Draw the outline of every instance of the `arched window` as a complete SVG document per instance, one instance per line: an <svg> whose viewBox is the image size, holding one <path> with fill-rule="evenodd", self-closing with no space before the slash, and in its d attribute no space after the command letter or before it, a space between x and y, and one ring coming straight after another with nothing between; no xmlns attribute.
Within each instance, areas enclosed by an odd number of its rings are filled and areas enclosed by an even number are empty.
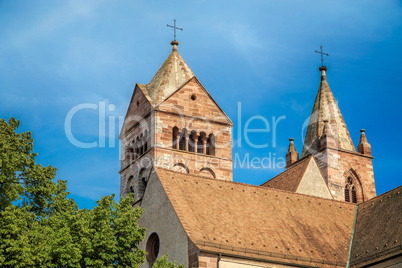
<svg viewBox="0 0 402 268"><path fill-rule="evenodd" d="M134 161L137 157L135 145L136 147L136 144L135 139L133 139L132 142L132 158Z"/></svg>
<svg viewBox="0 0 402 268"><path fill-rule="evenodd" d="M198 153L202 154L203 152L203 145L204 145L202 140L201 137L201 135L198 139L197 144L197 153Z"/></svg>
<svg viewBox="0 0 402 268"><path fill-rule="evenodd" d="M348 202L357 203L357 193L355 184L355 180L351 177L348 177L345 184L345 201Z"/></svg>
<svg viewBox="0 0 402 268"><path fill-rule="evenodd" d="M127 181L127 188L126 193L128 194L133 193L134 195L134 177L132 176L131 175Z"/></svg>
<svg viewBox="0 0 402 268"><path fill-rule="evenodd" d="M189 137L188 146L188 150L191 152L195 152L196 143L196 139L197 133L193 130L192 130Z"/></svg>
<svg viewBox="0 0 402 268"><path fill-rule="evenodd" d="M172 170L175 171L187 174L189 174L189 169L185 164L181 163L177 163L173 166Z"/></svg>
<svg viewBox="0 0 402 268"><path fill-rule="evenodd" d="M179 144L179 149L182 150L186 150L187 130L184 128L181 133Z"/></svg>
<svg viewBox="0 0 402 268"><path fill-rule="evenodd" d="M207 155L211 155L214 156L215 154L215 138L214 134L210 134L208 139L207 142Z"/></svg>
<svg viewBox="0 0 402 268"><path fill-rule="evenodd" d="M203 167L205 168L202 168L199 172L200 175L210 178L216 178L216 176L213 170L207 167Z"/></svg>
<svg viewBox="0 0 402 268"><path fill-rule="evenodd" d="M206 148L204 148L204 141L206 141L206 136L205 132L200 132L200 134L198 138L197 147L197 153L204 154L206 154Z"/></svg>
<svg viewBox="0 0 402 268"><path fill-rule="evenodd" d="M141 156L144 152L143 141L143 135L141 134L139 142L139 146L138 144L140 150L140 154Z"/></svg>
<svg viewBox="0 0 402 268"><path fill-rule="evenodd" d="M135 150L137 157L137 158L141 155L140 148L140 139L141 138L137 137L135 146Z"/></svg>
<svg viewBox="0 0 402 268"><path fill-rule="evenodd" d="M157 259L159 252L160 247L160 243L158 235L156 233L152 233L148 239L146 246L146 251L148 252L147 257L148 262L153 263Z"/></svg>
<svg viewBox="0 0 402 268"><path fill-rule="evenodd" d="M357 203L357 199L356 190L355 186L353 186L351 192L352 190L352 201L353 203Z"/></svg>
<svg viewBox="0 0 402 268"><path fill-rule="evenodd" d="M345 187L345 200L346 202L350 202L350 191L348 183Z"/></svg>
<svg viewBox="0 0 402 268"><path fill-rule="evenodd" d="M130 156L132 152L132 147L128 144L125 149L124 160L129 160L130 158Z"/></svg>
<svg viewBox="0 0 402 268"><path fill-rule="evenodd" d="M172 148L175 149L179 149L178 143L180 138L179 135L179 131L178 127L175 126L172 131Z"/></svg>
<svg viewBox="0 0 402 268"><path fill-rule="evenodd" d="M148 148L147 140L148 138L148 132L146 129L144 137L144 143L143 141L144 147L144 153L147 152Z"/></svg>

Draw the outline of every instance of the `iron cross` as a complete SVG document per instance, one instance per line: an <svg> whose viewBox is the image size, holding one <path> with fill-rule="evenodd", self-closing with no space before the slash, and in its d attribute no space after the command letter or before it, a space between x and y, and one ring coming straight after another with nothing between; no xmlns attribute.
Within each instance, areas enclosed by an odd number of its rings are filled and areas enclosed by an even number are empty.
<svg viewBox="0 0 402 268"><path fill-rule="evenodd" d="M316 51L314 52L321 54L321 58L322 66L324 66L323 63L323 55L329 56L329 54L325 53L322 52L322 46L320 46L321 50L321 51L314 50Z"/></svg>
<svg viewBox="0 0 402 268"><path fill-rule="evenodd" d="M167 24L167 27L170 27L174 29L174 41L176 41L176 29L183 31L183 28L180 28L176 27L176 21L174 18L174 26L171 26Z"/></svg>

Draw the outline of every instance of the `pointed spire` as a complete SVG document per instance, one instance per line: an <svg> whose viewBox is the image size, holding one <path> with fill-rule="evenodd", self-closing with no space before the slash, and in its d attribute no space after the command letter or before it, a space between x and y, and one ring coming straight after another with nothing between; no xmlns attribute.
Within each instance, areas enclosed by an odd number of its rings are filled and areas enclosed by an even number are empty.
<svg viewBox="0 0 402 268"><path fill-rule="evenodd" d="M360 130L361 134L359 143L357 147L359 153L371 156L371 146L368 142L365 134L365 130L363 129Z"/></svg>
<svg viewBox="0 0 402 268"><path fill-rule="evenodd" d="M288 152L286 155L286 167L288 167L299 159L299 155L298 152L297 152L293 141L295 140L292 138L290 138L289 141L290 141L289 145Z"/></svg>
<svg viewBox="0 0 402 268"><path fill-rule="evenodd" d="M148 93L154 104L158 104L162 102L173 93L192 78L194 74L182 58L178 52L177 46L179 45L179 41L173 40L171 44L173 48L171 53L168 57L155 75L150 82L146 86Z"/></svg>
<svg viewBox="0 0 402 268"><path fill-rule="evenodd" d="M355 150L353 143L341 113L335 99L327 82L326 75L327 67L321 66L319 69L321 73L321 81L310 118L303 147L302 158L308 155L313 154L320 149L320 138L323 134L324 128L324 124L323 120L325 119L329 121L330 128L338 148L353 151Z"/></svg>

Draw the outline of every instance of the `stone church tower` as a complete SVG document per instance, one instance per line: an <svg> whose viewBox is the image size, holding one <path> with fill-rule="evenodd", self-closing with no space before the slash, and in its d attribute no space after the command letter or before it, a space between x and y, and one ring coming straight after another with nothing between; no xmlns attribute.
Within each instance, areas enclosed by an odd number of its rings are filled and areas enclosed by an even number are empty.
<svg viewBox="0 0 402 268"><path fill-rule="evenodd" d="M136 84L120 134L121 148L120 193L122 197L133 191L135 202L132 206L141 206L144 210L138 222L139 226L147 228L145 238L137 247L147 252L146 261L139 268L151 268L160 257L168 254L169 260L185 267L227 268L286 267L399 267L402 262L401 233L397 227L402 220L402 186L376 197L370 146L363 131L356 151L342 116L326 80L326 67L321 66L321 82L307 130L304 146L300 159L292 138L289 145L286 170L259 186L232 181L232 157L231 134L232 123L201 84L179 54L177 48L178 42L173 40L171 53L148 85Z"/></svg>
<svg viewBox="0 0 402 268"><path fill-rule="evenodd" d="M318 69L321 71L321 81L310 118L305 138L301 159L311 155L314 156L321 171L335 200L357 203L363 202L376 196L371 151L371 147L366 138L365 134L365 130L361 129L361 137L356 151L342 115L326 79L326 74L327 68L323 66ZM291 141L287 158L287 167L290 167L299 161L293 142Z"/></svg>
<svg viewBox="0 0 402 268"><path fill-rule="evenodd" d="M232 122L217 104L193 73L178 52L179 41L172 41L173 50L151 81L146 85L136 83L120 135L121 145L120 195L124 196L131 192L134 193L135 203L141 200L149 178L155 167L177 171L187 174L196 175L223 180L232 180L232 163L231 134Z"/></svg>

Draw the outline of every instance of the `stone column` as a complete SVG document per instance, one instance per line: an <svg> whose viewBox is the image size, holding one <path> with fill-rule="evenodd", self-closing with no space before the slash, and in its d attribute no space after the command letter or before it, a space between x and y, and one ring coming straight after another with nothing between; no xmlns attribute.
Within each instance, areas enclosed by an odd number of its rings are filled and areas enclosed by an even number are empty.
<svg viewBox="0 0 402 268"><path fill-rule="evenodd" d="M207 147L206 149L207 141L208 140L204 139L202 140L203 144L203 154L206 154L207 152Z"/></svg>

